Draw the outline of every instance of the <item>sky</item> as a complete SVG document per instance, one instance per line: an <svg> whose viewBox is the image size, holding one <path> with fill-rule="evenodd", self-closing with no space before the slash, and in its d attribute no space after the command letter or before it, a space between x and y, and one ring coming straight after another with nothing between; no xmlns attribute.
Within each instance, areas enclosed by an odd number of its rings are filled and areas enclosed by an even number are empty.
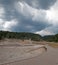
<svg viewBox="0 0 58 65"><path fill-rule="evenodd" d="M29 32L39 34L43 36L46 35L53 35L58 33L58 0L0 0L0 30L6 31L21 32Z"/></svg>

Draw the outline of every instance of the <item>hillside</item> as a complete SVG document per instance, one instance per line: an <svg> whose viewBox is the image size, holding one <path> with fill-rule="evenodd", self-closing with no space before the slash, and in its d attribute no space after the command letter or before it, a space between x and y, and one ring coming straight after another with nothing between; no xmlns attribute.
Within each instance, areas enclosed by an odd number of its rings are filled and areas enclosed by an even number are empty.
<svg viewBox="0 0 58 65"><path fill-rule="evenodd" d="M58 42L58 34L54 35L51 35L45 36L44 35L43 40L51 42Z"/></svg>
<svg viewBox="0 0 58 65"><path fill-rule="evenodd" d="M0 40L3 39L7 38L8 39L19 39L23 40L30 39L34 41L43 41L54 42L58 42L58 34L54 35L43 36L43 38L41 35L32 33L26 32L14 32L4 31L0 31Z"/></svg>
<svg viewBox="0 0 58 65"><path fill-rule="evenodd" d="M24 32L14 32L4 31L0 31L0 40L3 39L7 38L8 39L19 39L23 40L26 39L30 39L35 41L39 41L43 39L42 38L40 35L32 33Z"/></svg>

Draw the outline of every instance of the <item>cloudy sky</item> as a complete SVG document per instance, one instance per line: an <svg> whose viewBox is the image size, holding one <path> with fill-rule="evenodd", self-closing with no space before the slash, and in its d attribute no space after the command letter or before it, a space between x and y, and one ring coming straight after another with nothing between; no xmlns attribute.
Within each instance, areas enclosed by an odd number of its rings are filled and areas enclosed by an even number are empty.
<svg viewBox="0 0 58 65"><path fill-rule="evenodd" d="M8 31L21 32L30 32L43 35L50 35L57 34L58 32L58 0L0 0L0 30Z"/></svg>

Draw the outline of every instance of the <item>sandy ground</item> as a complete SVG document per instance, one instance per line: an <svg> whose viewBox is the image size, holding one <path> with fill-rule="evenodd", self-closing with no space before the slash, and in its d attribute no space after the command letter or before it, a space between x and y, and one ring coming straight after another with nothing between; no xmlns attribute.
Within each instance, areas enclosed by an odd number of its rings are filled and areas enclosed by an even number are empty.
<svg viewBox="0 0 58 65"><path fill-rule="evenodd" d="M48 50L46 50L48 51L44 53L36 57L35 57L25 60L14 62L15 63L5 64L6 65L58 65L58 48L53 48L49 46L46 46Z"/></svg>
<svg viewBox="0 0 58 65"><path fill-rule="evenodd" d="M0 65L58 65L58 48L54 48L47 45L43 46L44 45L40 46L42 45L37 46L39 45L28 44L26 46L23 42L23 46L20 42L20 44L17 43L21 41L14 41L16 40L12 41L8 40L10 41L6 41L2 42L4 41L0 42ZM26 43L29 42L28 40ZM47 51L46 49L47 47ZM39 41L39 43L40 43L40 42ZM41 43L42 43L42 42L41 41ZM46 48L45 49L45 47L46 47ZM43 52L44 52L44 53L43 54Z"/></svg>
<svg viewBox="0 0 58 65"><path fill-rule="evenodd" d="M22 61L20 60L31 58L39 55L46 51L45 46L44 45L40 45L30 44L24 44L24 45L20 43L19 45L18 42L15 42L11 41L13 42L5 41L4 42L0 42L0 65L7 65L11 63L17 62L18 61ZM16 65L16 64L15 63L15 65Z"/></svg>

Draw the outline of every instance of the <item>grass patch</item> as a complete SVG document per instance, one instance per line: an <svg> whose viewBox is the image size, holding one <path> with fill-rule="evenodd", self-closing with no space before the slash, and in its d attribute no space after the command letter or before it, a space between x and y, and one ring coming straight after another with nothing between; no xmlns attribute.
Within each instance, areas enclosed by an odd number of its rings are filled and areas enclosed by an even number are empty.
<svg viewBox="0 0 58 65"><path fill-rule="evenodd" d="M58 48L58 43L49 43L48 45L55 48Z"/></svg>

